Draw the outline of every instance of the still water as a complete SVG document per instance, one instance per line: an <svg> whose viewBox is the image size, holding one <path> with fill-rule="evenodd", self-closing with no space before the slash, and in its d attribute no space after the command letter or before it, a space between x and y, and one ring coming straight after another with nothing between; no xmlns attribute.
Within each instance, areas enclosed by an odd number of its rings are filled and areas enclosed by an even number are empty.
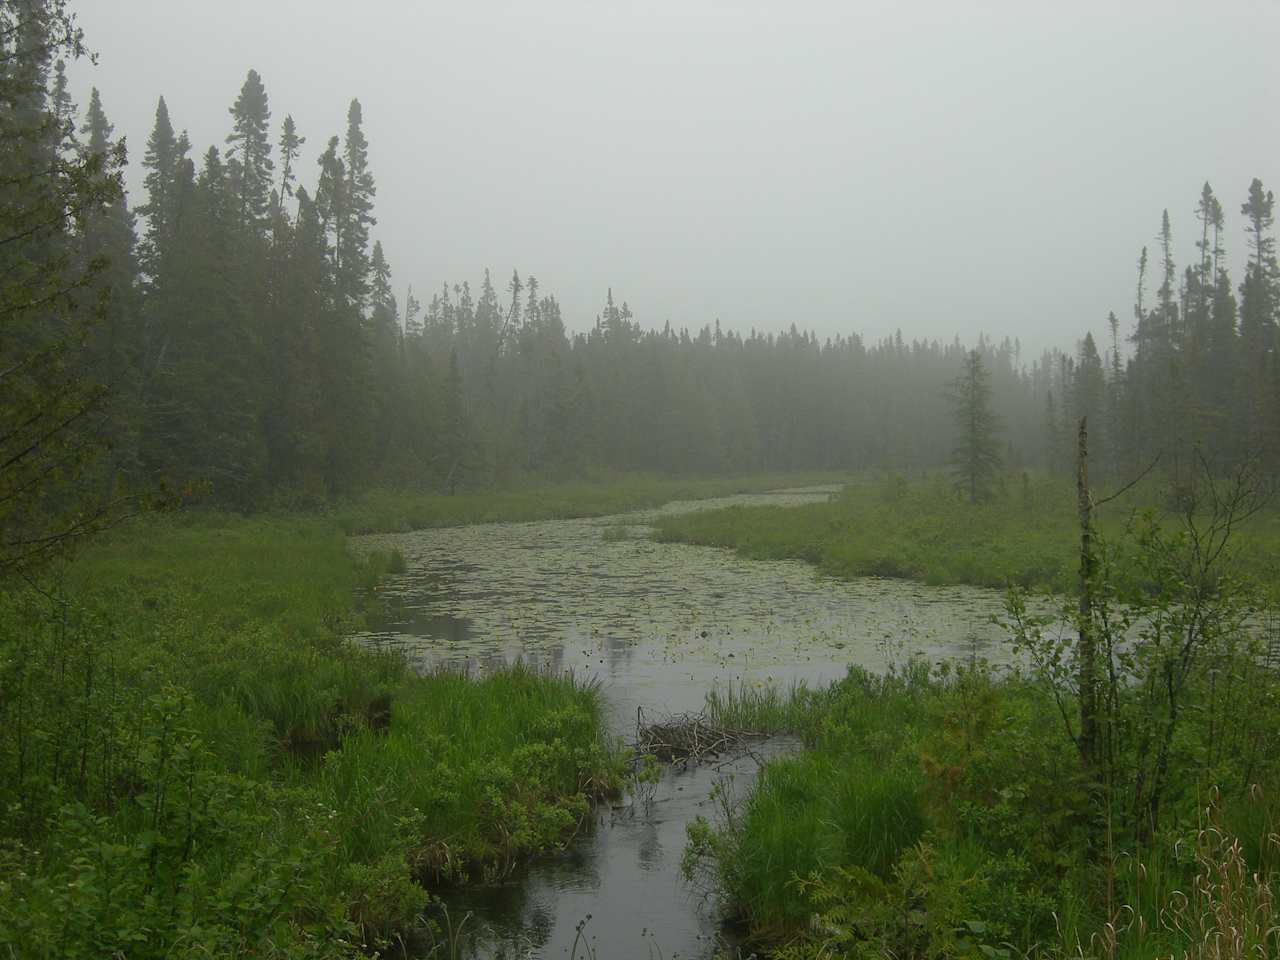
<svg viewBox="0 0 1280 960"><path fill-rule="evenodd" d="M707 690L732 684L822 684L841 677L850 663L877 669L911 654L936 659L977 656L998 662L1008 659L1002 632L991 620L1003 607L999 591L968 587L937 587L876 577L846 582L824 577L800 561L746 561L725 550L651 541L650 524L656 515L737 505L796 505L823 500L836 488L817 487L665 505L659 510L590 519L488 524L358 538L357 549L398 549L406 560L406 572L385 582L379 611L363 642L399 649L422 670L444 664L482 671L517 658L600 680L615 733L631 738L639 708L647 717L701 710ZM713 787L740 795L749 790L760 758L789 746L775 741L716 766L667 771L649 801L598 809L594 822L563 853L537 861L506 883L468 894L453 903L453 922L471 911L466 928L470 950L478 956L563 958L587 955L584 944L604 958L707 957L722 933L706 893L683 882L678 868L688 820L713 813Z"/></svg>

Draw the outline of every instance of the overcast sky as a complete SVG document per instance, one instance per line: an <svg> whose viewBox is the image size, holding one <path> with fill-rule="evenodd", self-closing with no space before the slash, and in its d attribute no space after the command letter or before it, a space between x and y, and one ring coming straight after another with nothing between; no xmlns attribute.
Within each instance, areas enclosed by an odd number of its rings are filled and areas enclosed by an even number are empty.
<svg viewBox="0 0 1280 960"><path fill-rule="evenodd" d="M228 112L249 67L264 76L276 126L291 112L306 137L306 177L330 135L343 132L348 101L361 99L378 193L376 235L392 262L401 301L409 283L420 297L445 281L477 280L486 265L503 286L514 266L559 296L571 329L587 328L611 286L644 323L698 326L719 317L728 327L860 333L873 340L901 328L907 337L1019 336L1028 347L1071 346L1087 329L1102 336L1108 309L1129 325L1137 255L1170 208L1180 264L1194 255L1194 206L1207 178L1228 209L1228 241L1237 283L1245 246L1239 209L1252 176L1280 188L1280 4L1271 0L1100 4L694 0L457 0L78 0L75 6L100 64L76 72L80 103L98 85L109 116L140 161L160 94L199 152L227 135Z"/></svg>

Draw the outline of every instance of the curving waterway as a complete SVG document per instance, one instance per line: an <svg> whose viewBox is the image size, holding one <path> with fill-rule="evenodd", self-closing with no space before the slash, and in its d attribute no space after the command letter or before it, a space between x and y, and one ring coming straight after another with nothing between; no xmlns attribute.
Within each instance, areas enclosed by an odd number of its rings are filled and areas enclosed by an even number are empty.
<svg viewBox="0 0 1280 960"><path fill-rule="evenodd" d="M841 677L851 663L877 669L911 654L935 659L978 656L997 662L1008 659L1001 632L991 619L1003 609L1000 591L970 587L941 587L877 578L843 581L821 576L803 562L742 560L727 550L651 541L649 528L654 516L734 505L797 505L826 499L836 488L815 487L669 504L657 510L590 519L487 524L356 538L356 549L398 549L406 560L406 572L385 581L380 606L362 642L399 649L422 670L445 664L481 671L516 658L600 680L615 733L631 737L639 707L648 716L701 710L707 690L732 684L821 684ZM761 753L759 749L715 767L666 772L649 801L598 811L594 822L561 854L538 860L506 883L470 892L453 904L453 922L469 911L467 945L477 956L568 958L582 927L576 955L586 956L584 945L609 958L704 957L713 953L720 932L711 904L680 878L679 863L688 820L712 813L711 790L718 784L740 793L750 788ZM766 753L787 747L775 743L762 748Z"/></svg>

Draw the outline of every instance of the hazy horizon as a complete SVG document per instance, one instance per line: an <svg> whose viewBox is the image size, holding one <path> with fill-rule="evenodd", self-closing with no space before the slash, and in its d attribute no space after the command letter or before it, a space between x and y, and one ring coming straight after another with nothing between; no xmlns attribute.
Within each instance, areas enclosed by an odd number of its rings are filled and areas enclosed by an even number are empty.
<svg viewBox="0 0 1280 960"><path fill-rule="evenodd" d="M1207 178L1224 205L1233 282L1241 280L1246 243L1239 208L1252 177L1280 184L1280 128L1269 117L1270 49L1280 37L1280 4L1091 6L1066 19L1013 4L966 13L949 4L898 10L893 4L660 2L643 5L576 2L366 4L358 21L334 0L201 4L180 0L83 0L79 19L101 62L74 70L74 96L83 109L91 85L99 86L108 116L130 145L132 205L142 202L138 170L159 95L165 96L175 128L189 130L197 154L227 135L230 107L249 68L261 73L271 100L273 140L289 112L306 138L301 175L309 183L326 139L343 132L348 101L360 98L378 192L374 236L384 243L401 305L408 285L424 301L443 283L476 282L488 266L500 291L514 267L560 299L570 330L589 328L610 286L645 326L722 324L743 331L800 328L825 336L857 332L872 342L900 329L909 340L1017 336L1029 355L1051 345L1069 349L1088 331L1103 339L1108 310L1129 330L1138 253L1152 243L1166 206L1173 221L1179 270L1194 256L1194 205Z"/></svg>

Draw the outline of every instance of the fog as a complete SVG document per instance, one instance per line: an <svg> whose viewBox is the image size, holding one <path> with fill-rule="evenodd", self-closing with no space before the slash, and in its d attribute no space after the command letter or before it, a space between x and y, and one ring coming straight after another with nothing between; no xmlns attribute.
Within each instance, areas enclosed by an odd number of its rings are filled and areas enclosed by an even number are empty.
<svg viewBox="0 0 1280 960"><path fill-rule="evenodd" d="M420 295L491 269L501 283L515 266L560 298L571 329L590 325L610 285L646 325L701 325L716 318L735 328L783 329L933 337L1018 336L1028 349L1071 345L1088 329L1102 336L1108 309L1129 323L1138 254L1170 208L1180 264L1194 255L1194 208L1202 182L1210 180L1228 213L1227 245L1237 283L1246 248L1239 210L1251 177L1280 182L1280 125L1276 124L1274 50L1280 31L1278 3L1136 3L1060 6L860 3L733 3L710 0L487 2L82 0L79 17L100 63L75 71L78 101L98 85L109 116L131 145L133 202L140 203L140 160L159 94L199 151L225 139L231 105L249 67L260 71L271 99L274 128L291 112L306 137L304 182L329 135L343 133L348 99L361 99L378 193L376 237L385 244L400 295L410 283Z"/></svg>

